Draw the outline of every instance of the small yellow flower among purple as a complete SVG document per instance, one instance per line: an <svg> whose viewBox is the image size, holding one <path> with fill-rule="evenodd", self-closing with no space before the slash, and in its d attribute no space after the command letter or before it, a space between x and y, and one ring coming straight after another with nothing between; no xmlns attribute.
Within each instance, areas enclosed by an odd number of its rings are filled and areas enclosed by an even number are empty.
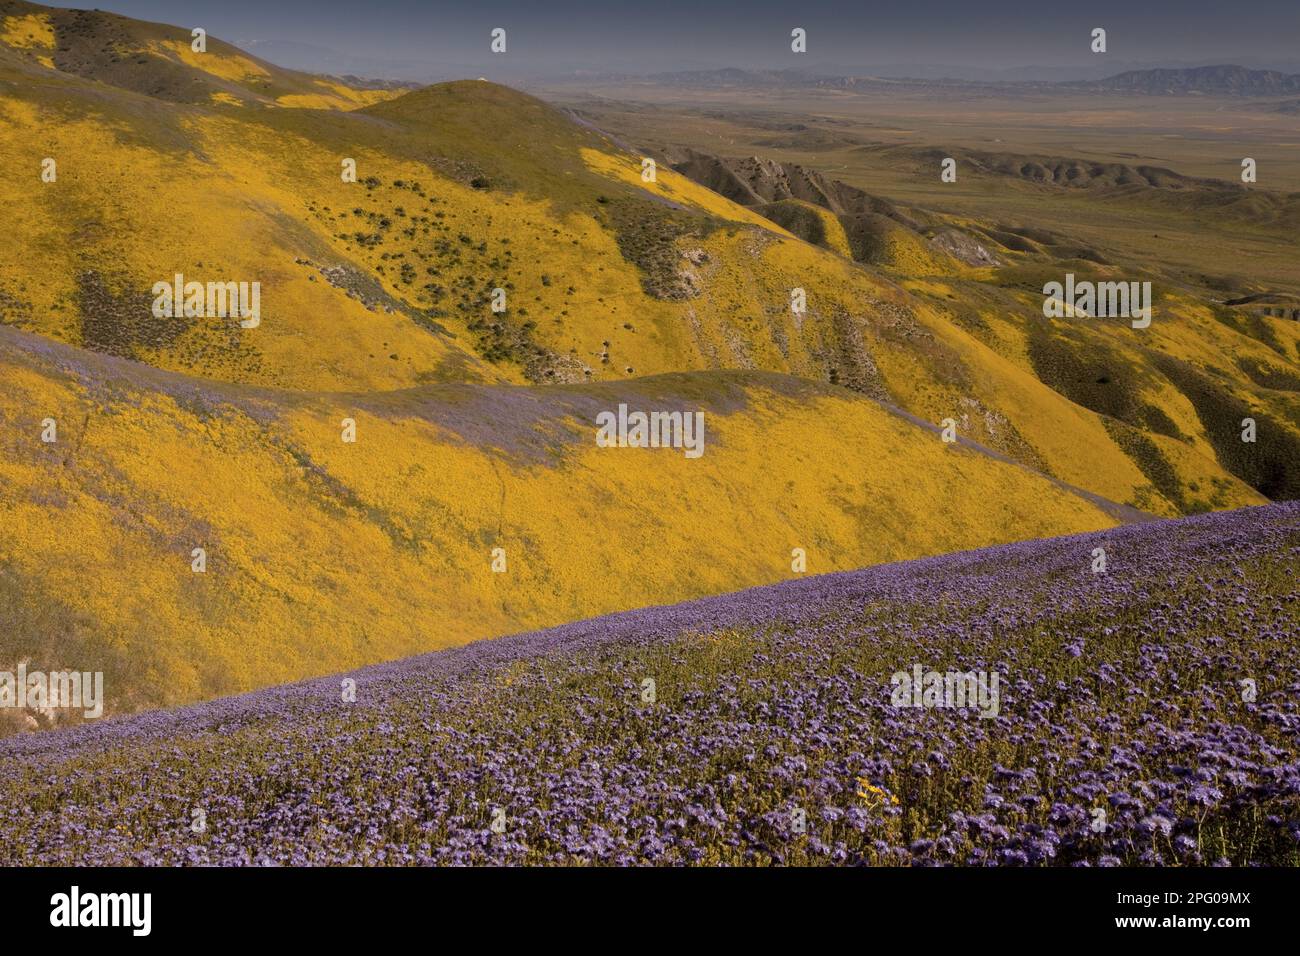
<svg viewBox="0 0 1300 956"><path fill-rule="evenodd" d="M897 806L899 802L896 796L881 787L873 785L864 777L859 776L857 780L859 789L857 795L865 801L873 809L886 803Z"/></svg>

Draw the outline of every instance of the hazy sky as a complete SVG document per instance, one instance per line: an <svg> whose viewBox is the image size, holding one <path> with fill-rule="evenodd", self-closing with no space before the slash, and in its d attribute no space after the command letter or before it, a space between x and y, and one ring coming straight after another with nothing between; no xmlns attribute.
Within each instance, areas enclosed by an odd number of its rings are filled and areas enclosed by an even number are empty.
<svg viewBox="0 0 1300 956"><path fill-rule="evenodd" d="M1108 33L1108 58L1121 70L1143 65L1227 62L1294 64L1300 56L1300 0L1092 0L1079 4L1056 4L1035 0L911 0L841 2L750 0L722 4L705 0L606 0L536 0L448 2L425 0L100 0L102 8L139 18L205 28L212 34L237 44L274 41L264 55L296 43L344 54L357 63L435 64L515 71L625 70L630 72L734 66L778 69L939 63L959 68L1008 68L1020 66L1096 66L1101 59L1088 50L1091 29L1104 26ZM508 53L493 58L487 50L492 27L507 29ZM790 51L790 30L797 25L808 30L808 54L800 57Z"/></svg>

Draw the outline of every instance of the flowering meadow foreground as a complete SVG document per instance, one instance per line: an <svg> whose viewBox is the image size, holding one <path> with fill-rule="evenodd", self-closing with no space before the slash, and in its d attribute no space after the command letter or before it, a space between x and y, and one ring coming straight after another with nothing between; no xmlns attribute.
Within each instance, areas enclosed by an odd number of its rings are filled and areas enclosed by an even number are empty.
<svg viewBox="0 0 1300 956"><path fill-rule="evenodd" d="M1300 626L1300 504L1291 503L1001 547L798 581L681 605L611 616L202 705L0 741L6 771L0 790L4 864L681 864L1300 864ZM998 714L892 704L891 674L925 670L999 673ZM1092 571L1097 547L1106 552L1106 573ZM356 680L354 703L342 689L347 675Z"/></svg>

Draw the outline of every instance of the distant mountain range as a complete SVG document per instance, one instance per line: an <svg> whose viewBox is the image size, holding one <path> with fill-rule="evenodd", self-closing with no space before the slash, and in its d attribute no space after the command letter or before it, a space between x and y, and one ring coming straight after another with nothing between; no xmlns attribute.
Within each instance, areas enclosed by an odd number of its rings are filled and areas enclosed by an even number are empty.
<svg viewBox="0 0 1300 956"><path fill-rule="evenodd" d="M1049 89L1070 92L1109 92L1154 95L1198 94L1207 95L1286 96L1300 92L1300 75L1228 64L1182 68L1165 68L1128 71L1100 79L1051 82L1027 79L983 80L915 76L859 75L829 75L797 70L749 70L734 68L669 72L645 75L611 74L584 77L584 82L645 82L665 86L706 89L731 88L809 88L866 92L911 86L918 87L950 86L995 89Z"/></svg>
<svg viewBox="0 0 1300 956"><path fill-rule="evenodd" d="M1300 74L1288 74L1271 70L1254 70L1235 65L1216 65L1185 69L1157 69L1129 71L1102 80L1081 84L1075 84L1097 89L1158 95L1195 93L1225 95L1274 96L1289 95L1300 92Z"/></svg>

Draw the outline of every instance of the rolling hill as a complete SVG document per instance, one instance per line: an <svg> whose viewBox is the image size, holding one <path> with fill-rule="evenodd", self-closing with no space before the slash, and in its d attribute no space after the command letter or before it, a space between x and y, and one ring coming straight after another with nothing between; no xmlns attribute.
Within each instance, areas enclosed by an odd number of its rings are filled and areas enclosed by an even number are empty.
<svg viewBox="0 0 1300 956"><path fill-rule="evenodd" d="M338 80L281 69L216 38L206 38L203 52L194 51L191 28L145 22L102 11L50 8L15 0L0 2L0 56L20 72L35 66L175 103L350 108L395 95L387 90L351 87Z"/></svg>
<svg viewBox="0 0 1300 956"><path fill-rule="evenodd" d="M0 782L0 814L11 823L0 857L8 865L775 865L1296 866L1300 773L1293 680L1300 658L1294 566L1300 550L1300 506L1291 503L958 554L790 582L700 601L569 624L187 708L0 742L8 772ZM999 676L996 693L954 708L900 705L894 676L918 668ZM1116 557L1107 575L1091 574L1088 554L1101 545Z"/></svg>
<svg viewBox="0 0 1300 956"><path fill-rule="evenodd" d="M1116 441L1101 414L1041 380L1026 355L1037 293L988 293L988 277L975 273L980 295L950 295L941 283L971 278L970 268L918 234L891 203L841 192L845 211L824 249L802 242L771 219L663 167L654 183L642 182L640 160L537 100L481 81L443 84L356 110L174 103L25 62L23 82L6 86L0 158L34 172L51 152L60 158L58 182L7 186L12 241L0 250L0 314L5 322L74 344L222 381L304 390L393 389L437 382L522 383L582 382L716 368L765 369L847 385L935 423L952 416L965 435L1074 485L1160 514L1260 501L1215 455L1211 433L1188 400L1173 407L1176 431L1149 439L1158 459L1133 455L1131 441ZM148 291L176 275L261 282L265 320L254 334L240 334L228 323L154 320L147 310ZM1109 378L1140 406L1177 387L1147 361L1130 371L1116 362ZM1282 354L1242 335L1230 344L1263 366L1292 367L1293 345L1280 334ZM1133 353L1141 344L1123 330L1078 328L1068 332ZM1221 351L1224 324L1192 317L1204 329L1183 352ZM1023 327L994 340L979 335L1010 308ZM1290 398L1246 386L1237 400L1270 408ZM773 192L771 198L798 219L817 203ZM339 164L357 160L359 182L343 183ZM490 312L492 289L507 294L505 312ZM790 309L795 288L806 290L806 314ZM1278 409L1276 435L1291 435L1285 409ZM1186 436L1185 448L1159 448L1173 433ZM929 217L936 232L964 226ZM971 307L993 296L987 320ZM1151 480L1156 470L1174 473L1179 483ZM1260 453L1280 454L1276 440Z"/></svg>
<svg viewBox="0 0 1300 956"><path fill-rule="evenodd" d="M792 548L806 548L813 570L840 569L1020 539L1104 528L1144 513L1167 516L1296 496L1300 472L1300 331L1288 320L1206 302L1191 287L1161 283L1154 324L1141 334L1122 321L1043 319L1041 285L1054 276L1138 278L1063 239L906 206L762 160L745 169L704 156L678 171L669 154L647 181L641 155L541 100L485 81L459 81L416 90L370 89L274 67L210 37L206 53L191 50L188 29L0 0L0 164L24 174L0 180L6 229L0 247L0 608L8 621L0 656L106 671L114 711L197 700L509 632L790 577ZM705 412L710 446L699 460L665 449L598 449L593 419L618 405ZM154 287L178 276L201 282L258 282L261 321L248 329L230 317L154 317ZM1258 420L1258 443L1239 442L1242 416ZM209 569L192 573L191 551L206 548ZM936 431L948 419L962 440L949 446ZM972 242L994 252L987 262L962 255ZM495 547L505 548L509 571L491 571ZM343 419L356 423L356 443L340 440Z"/></svg>
<svg viewBox="0 0 1300 956"><path fill-rule="evenodd" d="M1141 516L1065 487L977 447L944 444L937 433L848 390L761 372L690 373L550 388L436 385L386 392L298 393L205 381L0 327L0 620L0 661L104 671L111 712L184 703L519 630L793 577L793 549L801 549L813 573L1000 542L1011 528L1025 537L1102 528ZM599 448L594 440L597 415L622 403L633 409L680 409L704 413L705 452L694 459L673 448ZM57 423L57 442L41 441L47 420ZM344 418L355 422L356 441L343 442ZM204 572L193 571L195 548L204 549ZM6 711L6 717L40 723L41 717Z"/></svg>

